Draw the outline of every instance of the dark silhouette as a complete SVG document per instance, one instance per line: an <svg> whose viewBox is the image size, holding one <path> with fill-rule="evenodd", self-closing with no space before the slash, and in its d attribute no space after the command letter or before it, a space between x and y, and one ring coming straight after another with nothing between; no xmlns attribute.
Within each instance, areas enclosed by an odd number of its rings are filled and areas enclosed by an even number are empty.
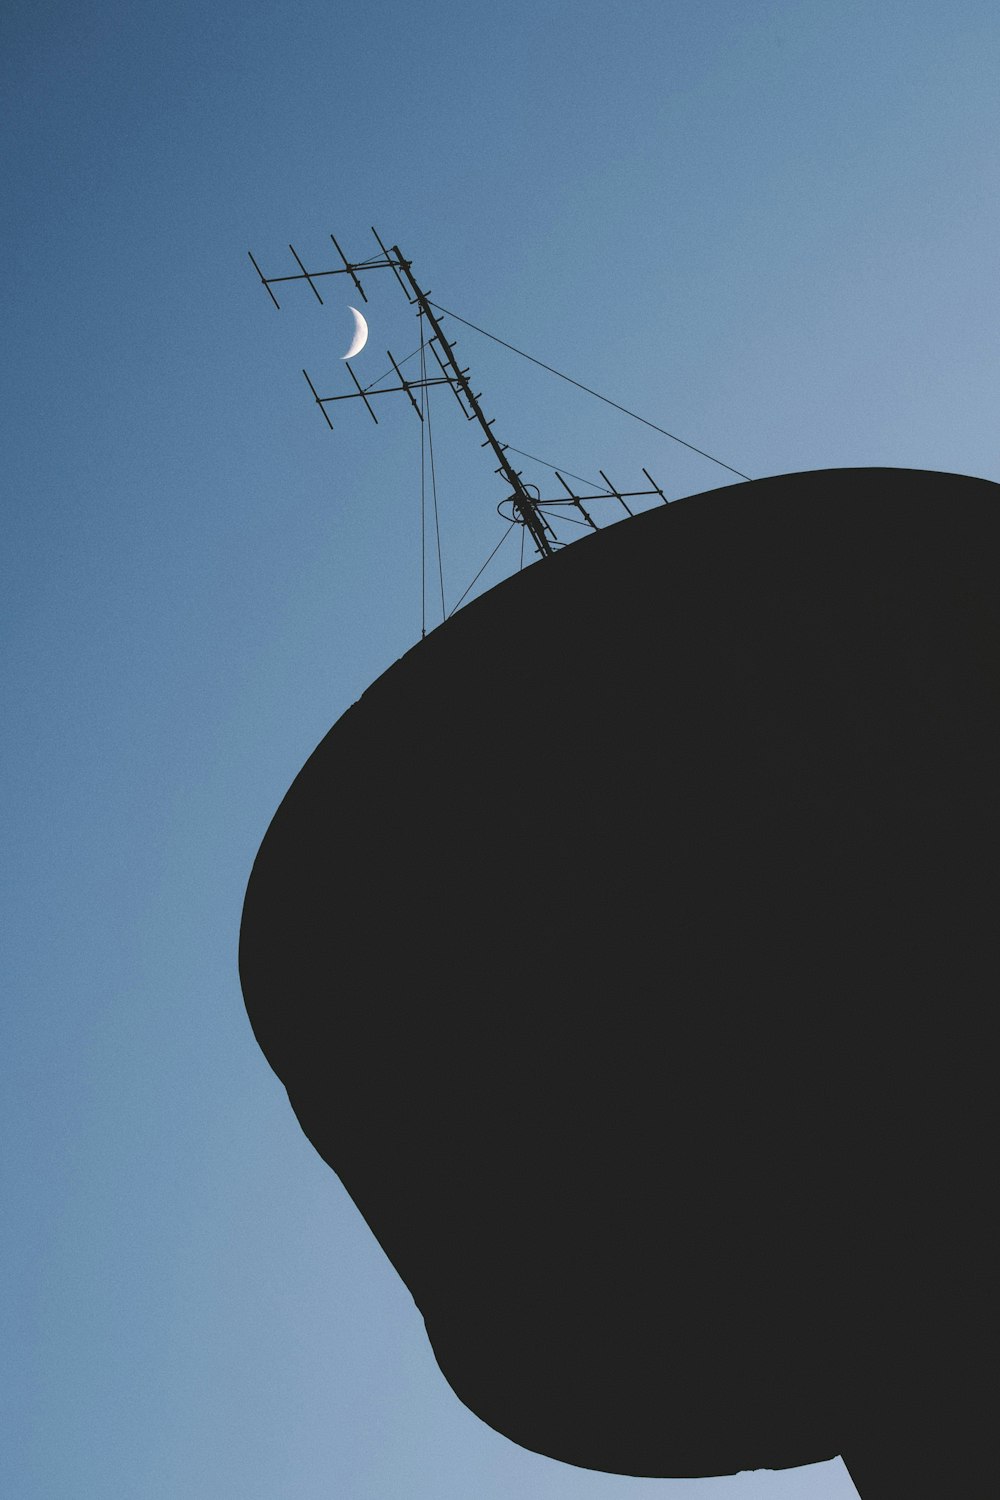
<svg viewBox="0 0 1000 1500"><path fill-rule="evenodd" d="M576 1465L636 1476L703 1476L843 1457L865 1500L990 1494L992 1211L986 1104L995 1087L991 1020L997 988L1000 713L999 487L977 479L918 471L851 469L774 477L691 497L586 537L473 602L388 670L329 732L294 782L264 839L246 893L239 964L249 1017L308 1137L340 1177L417 1302L442 1371L461 1399L486 1422L523 1446Z"/></svg>

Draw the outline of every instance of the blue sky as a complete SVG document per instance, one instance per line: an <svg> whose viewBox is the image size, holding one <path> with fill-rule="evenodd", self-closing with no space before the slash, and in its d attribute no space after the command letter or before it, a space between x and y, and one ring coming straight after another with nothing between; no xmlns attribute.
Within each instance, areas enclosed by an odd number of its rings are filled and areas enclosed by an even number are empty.
<svg viewBox="0 0 1000 1500"><path fill-rule="evenodd" d="M1000 23L993 0L733 3L441 3L126 6L13 1L3 19L4 448L3 729L5 1087L3 1091L5 1442L0 1489L22 1500L160 1497L547 1500L845 1500L855 1492L840 1462L711 1481L641 1480L578 1471L519 1449L469 1414L440 1377L412 1301L337 1180L304 1139L246 1021L235 968L239 913L253 855L284 790L324 732L420 632L419 427L404 398L384 400L377 429L358 404L338 406L332 435L308 398L302 366L330 393L342 388L353 288L334 279L322 308L300 284L273 309L246 258L249 247L269 275L290 271L289 240L311 266L333 265L330 231L358 259L373 252L369 224L400 245L437 301L752 475L867 463L999 477L997 334ZM673 498L730 482L724 471L473 334L452 326L503 440L571 471L639 489L644 464ZM502 534L500 485L449 397L435 406L443 565L449 608ZM371 341L354 366L364 382L417 344L402 294L387 273L369 278ZM502 551L484 587L518 563Z"/></svg>

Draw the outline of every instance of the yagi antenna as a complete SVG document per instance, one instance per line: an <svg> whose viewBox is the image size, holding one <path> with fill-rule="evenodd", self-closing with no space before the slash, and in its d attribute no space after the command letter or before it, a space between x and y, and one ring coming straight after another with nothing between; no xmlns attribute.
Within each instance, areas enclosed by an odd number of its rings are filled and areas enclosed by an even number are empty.
<svg viewBox="0 0 1000 1500"><path fill-rule="evenodd" d="M559 545L546 513L553 508L573 504L591 530L598 529L583 502L616 498L630 516L634 514L625 501L630 498L656 494L666 504L666 496L644 468L644 474L654 488L647 491L621 492L601 473L608 490L596 495L580 496L570 489L560 473L556 476L568 496L546 501L530 493L520 472L507 459L508 444L501 443L493 431L494 420L486 417L480 405L481 393L475 393L469 381L469 369L460 365L430 301L414 277L411 264L396 245L387 248L373 227L380 254L363 261L350 262L332 233L329 237L343 264L335 267L309 271L292 245L288 245L299 271L267 278L250 251L249 257L276 309L281 307L272 287L286 283L306 281L319 303L324 302L316 282L326 276L349 275L363 300L369 301L357 273L390 268L410 304L416 306L432 331L428 343L441 374L407 380L390 350L387 354L399 384L363 389L348 362L345 367L356 390L339 395L320 396L306 370L302 370L309 389L329 428L334 428L326 407L336 401L362 399L375 424L379 422L369 397L405 393L421 422L424 414L414 392L436 385L448 384L468 421L477 421L485 436L480 446L491 449L498 462L495 472L509 484L512 493L501 503L500 514L527 527L540 556L551 556ZM512 509L508 516L503 506Z"/></svg>

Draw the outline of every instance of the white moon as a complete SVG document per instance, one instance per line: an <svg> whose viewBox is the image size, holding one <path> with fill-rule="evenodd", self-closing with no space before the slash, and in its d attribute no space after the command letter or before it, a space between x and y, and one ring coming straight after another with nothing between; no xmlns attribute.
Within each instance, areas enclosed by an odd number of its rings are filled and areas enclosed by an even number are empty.
<svg viewBox="0 0 1000 1500"><path fill-rule="evenodd" d="M351 359L363 349L368 337L368 326L366 320L356 308L350 306L349 310L354 314L355 326L352 341L348 351L341 358L347 360Z"/></svg>

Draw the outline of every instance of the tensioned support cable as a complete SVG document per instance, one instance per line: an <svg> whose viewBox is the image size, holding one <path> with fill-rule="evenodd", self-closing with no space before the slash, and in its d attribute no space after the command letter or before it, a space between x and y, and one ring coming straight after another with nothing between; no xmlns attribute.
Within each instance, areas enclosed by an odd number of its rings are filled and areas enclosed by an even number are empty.
<svg viewBox="0 0 1000 1500"><path fill-rule="evenodd" d="M447 618L443 572L443 565L436 480L436 471L433 444L433 431L431 422L430 387L425 385L425 407L430 468L432 502L434 518L442 616L442 622ZM425 346L422 342L421 353L421 361L426 372L426 357Z"/></svg>
<svg viewBox="0 0 1000 1500"><path fill-rule="evenodd" d="M513 529L519 522L515 519L510 522L507 528L465 591L456 602L449 614L449 619L461 605L507 538ZM522 566L523 564L523 537L525 529L522 525Z"/></svg>
<svg viewBox="0 0 1000 1500"><path fill-rule="evenodd" d="M712 455L587 386L493 334L435 302L429 302L434 308L506 348L591 395L657 431L683 446L745 480L750 481L751 477L718 459Z"/></svg>

